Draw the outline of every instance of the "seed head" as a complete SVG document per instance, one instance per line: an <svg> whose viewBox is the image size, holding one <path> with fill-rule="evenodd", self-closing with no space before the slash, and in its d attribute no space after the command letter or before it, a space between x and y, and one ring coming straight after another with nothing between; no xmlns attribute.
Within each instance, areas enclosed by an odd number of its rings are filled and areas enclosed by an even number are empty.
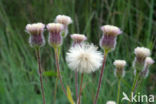
<svg viewBox="0 0 156 104"><path fill-rule="evenodd" d="M80 47L80 45L75 45L75 46L70 48L67 54L66 59L67 62L69 67L70 67L71 70L80 72L81 73L90 73L96 71L102 64L103 56L100 51L97 51L97 47L93 46L95 45L91 45L84 43L83 44L82 43Z"/></svg>

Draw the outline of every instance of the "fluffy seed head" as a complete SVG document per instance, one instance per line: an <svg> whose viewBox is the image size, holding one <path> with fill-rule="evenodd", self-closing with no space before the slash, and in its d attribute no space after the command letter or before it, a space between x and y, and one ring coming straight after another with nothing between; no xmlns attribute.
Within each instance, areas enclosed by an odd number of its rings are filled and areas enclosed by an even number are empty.
<svg viewBox="0 0 156 104"><path fill-rule="evenodd" d="M83 34L72 34L71 37L75 44L76 43L80 43L86 40L88 38Z"/></svg>
<svg viewBox="0 0 156 104"><path fill-rule="evenodd" d="M103 56L100 51L97 51L97 47L96 47L92 44L90 45L86 43L84 43L80 45L75 45L75 46L70 48L67 54L66 59L67 62L69 67L70 67L71 70L80 72L81 73L90 73L96 71L102 64Z"/></svg>
<svg viewBox="0 0 156 104"><path fill-rule="evenodd" d="M107 103L105 104L116 104L116 102L112 101L107 101Z"/></svg>
<svg viewBox="0 0 156 104"><path fill-rule="evenodd" d="M43 30L44 32L45 25L42 23L34 23L32 24L27 24L26 27L26 31L31 35L38 35L42 34Z"/></svg>
<svg viewBox="0 0 156 104"><path fill-rule="evenodd" d="M57 16L55 21L58 23L60 23L67 26L68 25L72 23L72 19L68 16L64 15L59 15Z"/></svg>
<svg viewBox="0 0 156 104"><path fill-rule="evenodd" d="M136 56L137 57L139 57L142 58L140 57L144 58L150 56L150 54L151 54L149 49L144 47L139 47L135 48L134 52Z"/></svg>
<svg viewBox="0 0 156 104"><path fill-rule="evenodd" d="M51 32L56 32L57 33L62 31L64 27L63 26L62 24L58 23L49 23L47 26L48 31Z"/></svg>
<svg viewBox="0 0 156 104"><path fill-rule="evenodd" d="M102 32L103 30L104 35L111 35L116 36L122 33L122 32L118 27L111 25L105 25L101 27Z"/></svg>
<svg viewBox="0 0 156 104"><path fill-rule="evenodd" d="M146 65L150 65L154 64L154 60L150 57L146 57L145 62Z"/></svg>

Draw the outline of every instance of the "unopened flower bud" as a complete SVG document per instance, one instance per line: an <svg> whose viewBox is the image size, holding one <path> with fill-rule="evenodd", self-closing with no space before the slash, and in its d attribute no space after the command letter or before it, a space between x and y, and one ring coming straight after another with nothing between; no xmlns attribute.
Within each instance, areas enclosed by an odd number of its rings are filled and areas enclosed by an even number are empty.
<svg viewBox="0 0 156 104"><path fill-rule="evenodd" d="M150 56L151 53L149 49L144 47L139 47L135 48L135 51L134 52L136 56L134 61L133 64L134 69L138 72L141 72L139 71L143 70L145 62L146 57Z"/></svg>
<svg viewBox="0 0 156 104"><path fill-rule="evenodd" d="M146 57L145 62L144 68L142 72L142 75L144 78L148 78L147 77L149 73L149 68L153 63L154 65L154 60L150 57Z"/></svg>
<svg viewBox="0 0 156 104"><path fill-rule="evenodd" d="M122 32L118 27L110 25L105 25L101 27L102 32L103 30L103 35L100 41L100 46L105 50L109 51L114 49L116 45L116 39L118 35L122 33Z"/></svg>
<svg viewBox="0 0 156 104"><path fill-rule="evenodd" d="M154 64L154 60L150 57L146 57L145 61L145 65L149 66L153 64Z"/></svg>
<svg viewBox="0 0 156 104"><path fill-rule="evenodd" d="M68 16L64 15L58 15L55 20L57 23L60 23L64 25L64 28L62 34L63 37L66 37L68 33L68 25L72 23L72 19Z"/></svg>
<svg viewBox="0 0 156 104"><path fill-rule="evenodd" d="M44 45L45 44L45 40L43 34L45 26L44 24L40 23L36 23L32 24L27 24L26 27L26 33L27 31L30 35L29 42L32 47L40 47Z"/></svg>
<svg viewBox="0 0 156 104"><path fill-rule="evenodd" d="M73 41L73 46L77 44L80 44L88 38L84 35L82 34L72 34L71 37Z"/></svg>
<svg viewBox="0 0 156 104"><path fill-rule="evenodd" d="M63 25L59 23L49 23L47 26L47 28L49 32L49 38L48 39L49 45L55 48L56 48L62 45L62 38L61 33L63 29Z"/></svg>
<svg viewBox="0 0 156 104"><path fill-rule="evenodd" d="M126 65L126 61L124 60L115 60L113 64L114 64L116 68L115 71L115 76L119 78L119 79L125 76L125 70L124 69Z"/></svg>

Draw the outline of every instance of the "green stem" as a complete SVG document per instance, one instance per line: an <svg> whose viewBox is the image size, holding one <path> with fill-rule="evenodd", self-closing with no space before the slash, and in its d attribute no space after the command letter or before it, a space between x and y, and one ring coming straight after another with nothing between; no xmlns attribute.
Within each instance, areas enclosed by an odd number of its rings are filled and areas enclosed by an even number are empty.
<svg viewBox="0 0 156 104"><path fill-rule="evenodd" d="M120 91L121 85L120 87L121 83L121 79L119 79L118 82L118 89L117 100L117 104L119 104L120 95Z"/></svg>
<svg viewBox="0 0 156 104"><path fill-rule="evenodd" d="M43 81L42 76L41 63L40 52L40 48L36 48L36 54L38 63L38 67L40 80L41 92L42 96L43 104L46 104L44 92Z"/></svg>
<svg viewBox="0 0 156 104"><path fill-rule="evenodd" d="M54 104L56 103L56 97L57 91L58 79L59 79L57 75L55 86L54 99Z"/></svg>
<svg viewBox="0 0 156 104"><path fill-rule="evenodd" d="M132 98L131 93L134 93L134 91L136 87L137 82L139 77L139 73L137 72L136 71L136 75L133 82L132 88L130 93L130 97L129 97L131 101ZM130 103L131 102L127 103L130 104Z"/></svg>
<svg viewBox="0 0 156 104"><path fill-rule="evenodd" d="M56 48L54 49L55 53L55 57L57 70L57 77L59 78L62 89L65 95L67 96L67 95L64 85L62 81L62 77L61 77L59 63L58 52L58 48Z"/></svg>

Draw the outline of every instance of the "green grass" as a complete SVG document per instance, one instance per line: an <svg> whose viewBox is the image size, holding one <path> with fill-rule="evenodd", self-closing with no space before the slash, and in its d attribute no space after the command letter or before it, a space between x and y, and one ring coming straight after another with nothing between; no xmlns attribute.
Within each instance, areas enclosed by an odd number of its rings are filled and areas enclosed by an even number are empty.
<svg viewBox="0 0 156 104"><path fill-rule="evenodd" d="M152 52L152 56L156 61L156 16L154 8L156 5L156 0L1 0L0 3L0 104L42 104L42 100L40 90L40 86L39 79L37 71L37 64L35 55L35 51L29 46L28 41L29 35L25 31L25 27L27 23L42 22L46 24L54 21L55 17L59 14L65 14L70 16L74 20L73 24L69 26L69 33L81 33L86 34L89 42L93 42L94 44L99 45L99 40L102 34L99 26L106 24L110 24L115 25L119 27L123 30L123 34L118 37L116 50L109 54L108 60L106 64L106 69L104 75L99 97L98 104L104 104L108 100L116 100L117 90L117 80L114 76L113 71L114 67L111 63L116 59L123 59L127 60L128 64L126 68L127 72L123 82L126 82L121 84L122 89L120 90L129 93L131 85L133 80L132 67L132 62L134 58L134 48L138 46L142 46L150 48ZM47 104L53 104L54 90L56 76L54 71L56 70L54 59L54 54L53 49L46 44L41 50L42 60L42 66L45 72L52 71L52 74L44 76L44 84ZM65 85L69 85L72 91L75 99L74 72L70 71L65 61L65 53L69 48L71 44L71 40L69 35L64 41L63 48L60 61L61 68L61 72L63 77L63 81ZM82 94L82 104L91 104L95 95L96 89L98 83L98 79L100 71L95 72L95 73L84 76L84 83L85 87ZM145 81L142 87L142 94L152 94L156 95L156 69L156 65L153 65L150 70L150 75ZM68 101L64 95L59 84L57 95L57 104L68 104ZM46 40L48 34L46 31L45 33Z"/></svg>

